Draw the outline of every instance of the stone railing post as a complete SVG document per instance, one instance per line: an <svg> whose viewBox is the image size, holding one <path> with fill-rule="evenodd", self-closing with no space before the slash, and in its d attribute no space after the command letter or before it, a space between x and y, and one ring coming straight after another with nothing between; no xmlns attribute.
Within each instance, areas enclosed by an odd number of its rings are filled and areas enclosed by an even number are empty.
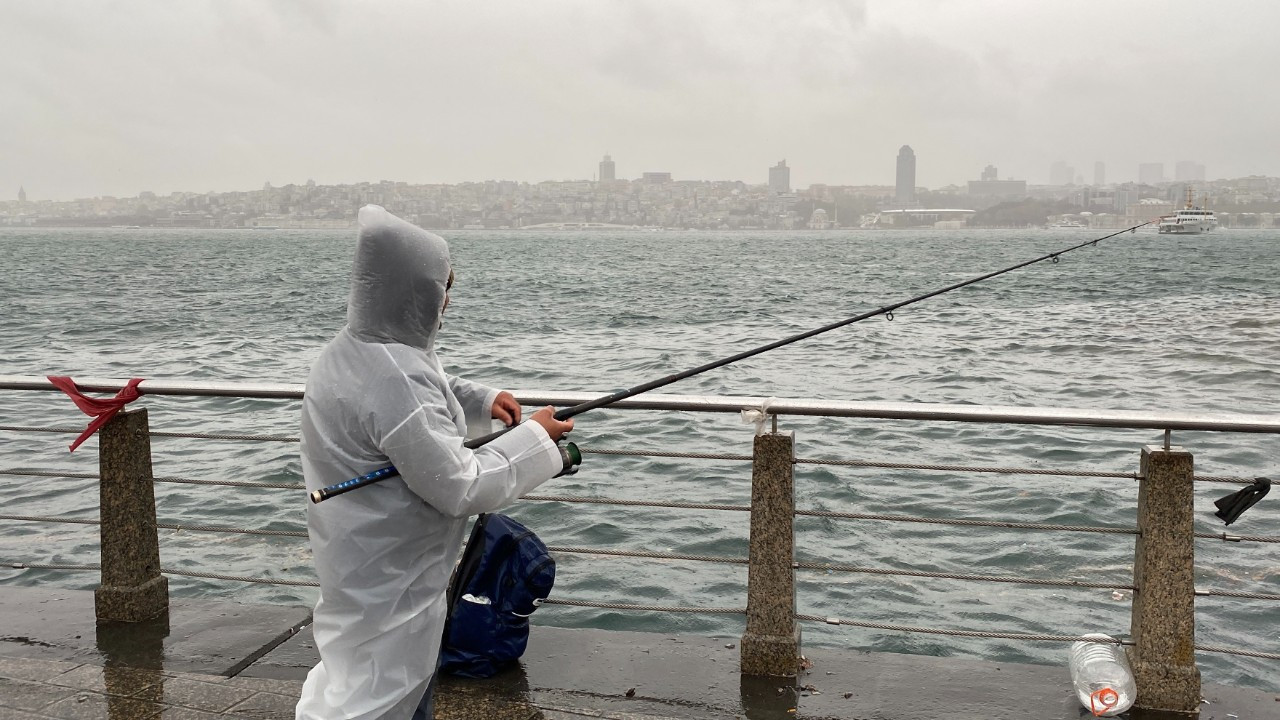
<svg viewBox="0 0 1280 720"><path fill-rule="evenodd" d="M793 522L794 516L794 438L793 433L776 433L756 435L754 441L747 611L747 627L741 640L740 663L741 672L746 675L796 677L800 652L800 631L795 621L794 540Z"/></svg>
<svg viewBox="0 0 1280 720"><path fill-rule="evenodd" d="M1131 636L1134 644L1128 651L1137 686L1136 708L1194 714L1199 712L1201 701L1201 676L1195 661L1193 494L1193 455L1180 447L1147 446L1142 449L1137 521L1139 532L1135 547L1134 582L1136 589L1132 605Z"/></svg>
<svg viewBox="0 0 1280 720"><path fill-rule="evenodd" d="M97 620L135 622L156 617L168 611L167 579L160 574L160 567L148 419L146 408L132 411L122 410L100 429L100 501L101 585L94 591Z"/></svg>

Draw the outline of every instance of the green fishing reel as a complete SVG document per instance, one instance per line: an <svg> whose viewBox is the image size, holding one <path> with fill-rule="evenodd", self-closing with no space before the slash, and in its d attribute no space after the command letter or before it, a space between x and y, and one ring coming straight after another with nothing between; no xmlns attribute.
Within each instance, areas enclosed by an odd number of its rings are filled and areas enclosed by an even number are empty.
<svg viewBox="0 0 1280 720"><path fill-rule="evenodd" d="M580 450L576 444L572 442L567 442L562 446L558 445L563 464L563 468L555 477L575 474L582 461L582 455Z"/></svg>

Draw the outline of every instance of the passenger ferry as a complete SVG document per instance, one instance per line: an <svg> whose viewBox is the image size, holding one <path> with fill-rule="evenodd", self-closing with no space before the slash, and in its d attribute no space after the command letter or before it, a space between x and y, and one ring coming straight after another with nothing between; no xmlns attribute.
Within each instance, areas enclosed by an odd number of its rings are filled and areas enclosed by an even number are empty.
<svg viewBox="0 0 1280 720"><path fill-rule="evenodd" d="M1218 221L1214 212L1193 205L1192 189L1188 186L1187 191L1186 206L1173 215L1163 216L1158 225L1158 232L1164 234L1198 234L1211 231L1218 226Z"/></svg>

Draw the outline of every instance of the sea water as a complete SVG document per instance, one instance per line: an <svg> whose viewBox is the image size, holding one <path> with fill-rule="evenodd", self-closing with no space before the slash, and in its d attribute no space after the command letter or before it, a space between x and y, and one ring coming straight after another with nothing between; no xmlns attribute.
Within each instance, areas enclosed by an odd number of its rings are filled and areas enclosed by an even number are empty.
<svg viewBox="0 0 1280 720"><path fill-rule="evenodd" d="M1199 237L1130 233L931 300L677 383L661 393L1210 413L1275 413L1280 390L1280 233L1221 231ZM1079 243L1085 238L1072 231L576 232L448 231L457 278L438 349L449 371L511 390L612 392ZM343 323L355 231L0 228L0 374L303 383L312 359ZM798 517L796 554L801 560L938 572L977 573L1132 584L1133 536ZM1134 526L1137 484L1126 479L935 472L798 464L797 505L805 509L1088 525ZM798 584L799 612L882 623L1029 633L1127 633L1131 593L1121 589L1079 589L803 571ZM782 417L778 428L796 433L798 458L1136 471L1141 446L1163 441L1156 431ZM745 557L745 513L526 502L510 511L550 544ZM744 566L562 554L555 597L672 606L743 607ZM750 501L750 468L740 461L588 455L579 473L547 483L541 493L744 505ZM753 429L735 416L599 410L578 417L573 439L585 448L749 454ZM162 562L172 569L286 579L315 579L305 539L161 531ZM296 443L152 438L156 476L263 482L300 482ZM304 492L157 483L161 521L303 531ZM299 406L294 401L145 397L153 430L297 436ZM805 643L1061 665L1063 645L805 625ZM1280 606L1263 600L1197 598L1197 643L1267 650L1280 641ZM1275 544L1197 541L1197 587L1273 593L1280 574ZM0 563L97 563L95 526L0 521ZM736 636L742 616L645 613L545 605L534 618L544 624ZM1176 432L1172 440L1195 454L1197 474L1251 477L1276 473L1280 437ZM98 497L94 480L0 475L3 514L96 518ZM0 469L96 472L96 439L69 455L70 435L0 432ZM0 391L0 425L82 427L88 420L58 393ZM310 605L315 589L170 577L174 595ZM1205 680L1280 689L1280 663L1201 652ZM0 569L0 583L90 589L99 581L93 572ZM1280 536L1280 513L1265 499L1229 529L1232 533ZM1239 486L1197 483L1196 531L1222 532L1211 501Z"/></svg>

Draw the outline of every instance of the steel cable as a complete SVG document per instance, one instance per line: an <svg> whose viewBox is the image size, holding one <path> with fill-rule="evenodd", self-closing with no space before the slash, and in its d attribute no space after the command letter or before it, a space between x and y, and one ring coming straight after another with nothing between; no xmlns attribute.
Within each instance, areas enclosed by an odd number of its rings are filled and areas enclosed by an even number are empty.
<svg viewBox="0 0 1280 720"><path fill-rule="evenodd" d="M1100 583L1071 580L1057 580L1026 578L1014 576L1003 576L903 570L807 562L798 562L791 564L794 569L849 572L896 576L905 576L991 582L1040 585L1059 587L1072 587L1102 589L1136 589L1133 585Z"/></svg>
<svg viewBox="0 0 1280 720"><path fill-rule="evenodd" d="M658 502L577 496L539 495L523 495L520 500L554 501L572 503L579 503L630 506L674 508L681 509L697 509L735 511L750 511L750 506L738 505L669 502Z"/></svg>
<svg viewBox="0 0 1280 720"><path fill-rule="evenodd" d="M794 514L798 516L828 517L844 519L879 520L889 521L967 526L996 527L1004 528L1088 532L1137 535L1139 531L1135 528L1129 528L1098 526L1079 526L1001 521L986 521L962 519L945 519L879 514L856 513L814 510L796 510Z"/></svg>
<svg viewBox="0 0 1280 720"><path fill-rule="evenodd" d="M0 475L42 477L76 479L101 479L98 473L83 473L29 470L10 470L0 470Z"/></svg>
<svg viewBox="0 0 1280 720"><path fill-rule="evenodd" d="M268 536L307 537L307 531L296 531L242 528L161 522L157 522L155 527L159 529L169 529L177 531L187 530L201 532L220 532L232 534L243 534ZM85 519L45 516L35 516L0 514L0 520L10 520L57 523L96 525L101 525L101 519Z"/></svg>
<svg viewBox="0 0 1280 720"><path fill-rule="evenodd" d="M300 442L299 437L258 434L243 435L239 434L186 432L174 432L150 430L148 434L152 437L228 440L270 441L287 442ZM37 432L71 434L79 434L83 432L84 428L56 427L40 427L0 425L0 431L31 432Z"/></svg>
<svg viewBox="0 0 1280 720"><path fill-rule="evenodd" d="M218 433L181 432L168 432L151 430L149 434L153 437L228 440L238 440L280 442L300 442L300 438L291 436L282 436L258 434L254 435L245 435Z"/></svg>
<svg viewBox="0 0 1280 720"><path fill-rule="evenodd" d="M207 480L173 477L156 477L152 479L156 482L239 487L252 488L296 490L306 490L305 485L300 483L280 483L212 480Z"/></svg>
<svg viewBox="0 0 1280 720"><path fill-rule="evenodd" d="M1229 542L1242 542L1280 543L1280 537L1274 536L1232 535L1224 531L1221 533L1194 533L1193 537L1203 539L1214 539Z"/></svg>
<svg viewBox="0 0 1280 720"><path fill-rule="evenodd" d="M746 608L685 607L600 602L553 598L543 599L543 604L559 605L608 609L684 613L733 614L746 614Z"/></svg>
<svg viewBox="0 0 1280 720"><path fill-rule="evenodd" d="M1260 593L1254 593L1237 591L1219 590L1202 590L1196 589L1195 596L1212 596L1266 600L1280 600L1280 594Z"/></svg>
<svg viewBox="0 0 1280 720"><path fill-rule="evenodd" d="M235 581L264 584L315 587L319 587L319 582L261 578L225 574L194 572L161 567L159 572L166 575ZM82 564L5 562L0 565L14 569L41 569L87 571L101 571L101 564Z"/></svg>
<svg viewBox="0 0 1280 720"><path fill-rule="evenodd" d="M101 525L100 521L96 519L82 519L59 517L0 514L0 520L10 520L40 522L95 525Z"/></svg>
<svg viewBox="0 0 1280 720"><path fill-rule="evenodd" d="M819 622L827 624L868 628L904 632L914 632L976 638L993 638L1035 641L1055 641L1066 642L1087 641L1091 638L1079 636L1048 634L1013 633L1005 632L958 630L912 626L896 624L849 620L833 617L805 614L795 614L795 619L804 621ZM1118 644L1133 644L1129 642L1110 640L1098 640L1098 642L1114 642Z"/></svg>
<svg viewBox="0 0 1280 720"><path fill-rule="evenodd" d="M688 453L665 451L640 451L609 449L597 449L579 446L580 450L585 454L591 454L621 456L652 457L698 459L706 459L744 461L751 461L755 458L751 455L708 453Z"/></svg>
<svg viewBox="0 0 1280 720"><path fill-rule="evenodd" d="M678 560L686 560L730 564L748 564L750 559L743 557L732 557L646 551L596 549L580 547L561 547L549 546L548 551L575 554L588 554L612 556Z"/></svg>
<svg viewBox="0 0 1280 720"><path fill-rule="evenodd" d="M1141 475L1131 472L1127 473L1096 470L1062 470L1010 467L972 466L933 464L899 463L880 461L869 461L826 459L796 459L795 464L833 465L838 466L943 471L1061 476L1118 478L1131 480L1140 479Z"/></svg>

